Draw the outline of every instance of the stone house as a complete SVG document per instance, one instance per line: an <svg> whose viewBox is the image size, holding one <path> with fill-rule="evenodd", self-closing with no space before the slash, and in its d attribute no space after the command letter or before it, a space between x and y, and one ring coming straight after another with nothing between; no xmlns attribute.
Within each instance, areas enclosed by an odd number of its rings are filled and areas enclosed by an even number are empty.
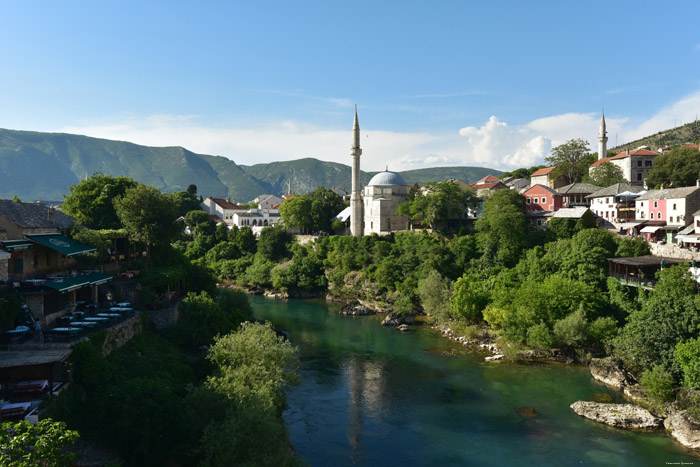
<svg viewBox="0 0 700 467"><path fill-rule="evenodd" d="M556 192L563 196L563 208L584 207L590 207L590 200L586 197L601 188L601 187L595 185L583 183L574 183L556 189Z"/></svg>
<svg viewBox="0 0 700 467"><path fill-rule="evenodd" d="M612 223L617 223L630 221L635 219L635 200L640 192L644 191L642 186L625 183L618 183L608 187L600 189L586 196L590 203L591 210L600 218Z"/></svg>
<svg viewBox="0 0 700 467"><path fill-rule="evenodd" d="M541 185L546 186L553 189L556 189L566 185L567 181L565 175L554 176L553 173L556 167L546 167L548 168L543 168L536 171L531 175L530 186Z"/></svg>
<svg viewBox="0 0 700 467"><path fill-rule="evenodd" d="M653 167L655 158L660 153L643 148L639 148L631 151L629 149L612 157L599 159L589 166L589 175L592 175L599 166L605 162L609 162L617 166L621 169L624 178L630 183L636 185L643 185L646 178L649 172Z"/></svg>

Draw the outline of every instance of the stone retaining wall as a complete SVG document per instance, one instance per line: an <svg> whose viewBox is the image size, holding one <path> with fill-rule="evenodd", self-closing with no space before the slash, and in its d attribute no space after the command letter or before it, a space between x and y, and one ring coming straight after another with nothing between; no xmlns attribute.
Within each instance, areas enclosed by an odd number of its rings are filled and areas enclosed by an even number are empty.
<svg viewBox="0 0 700 467"><path fill-rule="evenodd" d="M174 307L158 310L150 311L148 312L149 320L157 329L161 329L176 324L179 318L179 313L178 309L179 301Z"/></svg>
<svg viewBox="0 0 700 467"><path fill-rule="evenodd" d="M143 328L139 312L136 315L125 321L117 324L114 326L106 330L107 334L103 346L103 356L108 356L113 351L123 346L136 335L142 332Z"/></svg>
<svg viewBox="0 0 700 467"><path fill-rule="evenodd" d="M674 244L665 244L649 243L652 254L656 256L662 256L687 260L696 260L696 262L700 262L700 252L693 252L687 249L678 246Z"/></svg>

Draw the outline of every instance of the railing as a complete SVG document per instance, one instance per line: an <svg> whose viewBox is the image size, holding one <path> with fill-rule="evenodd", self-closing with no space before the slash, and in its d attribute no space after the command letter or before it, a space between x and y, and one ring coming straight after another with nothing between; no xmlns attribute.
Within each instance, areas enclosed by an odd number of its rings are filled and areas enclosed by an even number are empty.
<svg viewBox="0 0 700 467"><path fill-rule="evenodd" d="M613 273L609 276L620 282L621 284L629 286L645 288L646 289L653 289L656 283L656 279L644 279L634 276L618 274Z"/></svg>

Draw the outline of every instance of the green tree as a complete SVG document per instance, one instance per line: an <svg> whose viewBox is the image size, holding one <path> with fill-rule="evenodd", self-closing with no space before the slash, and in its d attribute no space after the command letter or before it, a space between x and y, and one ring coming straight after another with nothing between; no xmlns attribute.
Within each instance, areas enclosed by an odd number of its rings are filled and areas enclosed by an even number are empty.
<svg viewBox="0 0 700 467"><path fill-rule="evenodd" d="M312 201L308 196L302 195L297 195L292 198L284 200L280 206L279 211L285 226L289 228L296 228L303 232L310 231L313 227L313 220L311 211L312 205Z"/></svg>
<svg viewBox="0 0 700 467"><path fill-rule="evenodd" d="M271 261L276 261L289 256L289 246L292 242L292 238L285 229L279 226L264 228L261 232L258 241L258 254Z"/></svg>
<svg viewBox="0 0 700 467"><path fill-rule="evenodd" d="M145 265L147 266L152 247L157 244L168 244L178 234L176 221L177 211L171 197L163 194L153 187L145 185L139 185L128 189L122 195L114 200L114 204L118 218L128 233L131 240L145 244L146 250Z"/></svg>
<svg viewBox="0 0 700 467"><path fill-rule="evenodd" d="M311 201L311 208L310 212L312 223L312 229L315 231L320 231L328 233L333 233L332 220L337 215L347 206L342 197L334 192L330 189L319 186L317 189L307 195Z"/></svg>
<svg viewBox="0 0 700 467"><path fill-rule="evenodd" d="M431 269L426 278L419 281L418 288L418 292L423 308L428 315L439 323L443 323L449 320L450 316L450 301L452 294L452 285L448 279L442 277L438 271Z"/></svg>
<svg viewBox="0 0 700 467"><path fill-rule="evenodd" d="M90 177L70 187L70 195L65 196L61 209L75 218L78 223L93 229L119 229L122 225L115 209L113 202L116 198L123 196L128 189L136 187L139 183L127 177L114 177L97 172Z"/></svg>
<svg viewBox="0 0 700 467"><path fill-rule="evenodd" d="M189 212L194 211L201 210L201 205L199 199L196 195L196 193L191 193L188 191L177 191L171 195L175 204L178 216L183 216Z"/></svg>
<svg viewBox="0 0 700 467"><path fill-rule="evenodd" d="M450 303L452 316L472 322L480 322L483 318L482 312L490 302L491 296L491 285L487 278L475 273L467 273L461 277L455 282L453 295Z"/></svg>
<svg viewBox="0 0 700 467"><path fill-rule="evenodd" d="M4 466L31 467L39 465L49 467L71 466L75 458L75 453L62 451L64 447L75 444L79 436L78 432L66 429L65 422L55 422L50 419L43 419L35 426L26 421L14 422L4 422L0 430L0 464Z"/></svg>
<svg viewBox="0 0 700 467"><path fill-rule="evenodd" d="M657 186L674 187L692 186L700 176L700 151L694 148L682 147L678 147L656 157L654 161L654 166L650 171L646 179L647 185L651 187Z"/></svg>
<svg viewBox="0 0 700 467"><path fill-rule="evenodd" d="M700 388L700 339L695 338L686 342L681 342L676 345L675 352L675 356L682 371L685 385L694 388Z"/></svg>
<svg viewBox="0 0 700 467"><path fill-rule="evenodd" d="M551 155L544 159L549 164L557 167L556 174L564 174L570 183L580 182L587 172L588 162L588 157L590 154L589 143L582 139L572 139L551 149Z"/></svg>
<svg viewBox="0 0 700 467"><path fill-rule="evenodd" d="M610 162L603 162L591 171L590 175L587 179L588 183L602 187L607 187L617 183L627 183L627 180L625 179L621 169L616 165Z"/></svg>
<svg viewBox="0 0 700 467"><path fill-rule="evenodd" d="M513 190L498 190L485 202L483 215L476 222L476 228L478 235L478 240L485 259L489 262L510 266L515 264L528 244L528 238L532 228L525 216L524 208L525 202L523 196Z"/></svg>
<svg viewBox="0 0 700 467"><path fill-rule="evenodd" d="M613 341L614 352L632 371L640 371L662 365L666 370L678 375L681 371L675 358L675 348L678 343L698 338L700 330L700 302L695 292L695 283L687 273L687 266L678 265L662 270L659 274L659 279L653 292L643 303L640 309L633 310L620 334Z"/></svg>
<svg viewBox="0 0 700 467"><path fill-rule="evenodd" d="M407 216L411 219L434 228L444 225L449 219L463 219L470 208L475 208L477 203L476 193L471 187L463 188L455 181L450 180L439 183L429 182L412 200L408 200L398 206L397 215L402 216Z"/></svg>

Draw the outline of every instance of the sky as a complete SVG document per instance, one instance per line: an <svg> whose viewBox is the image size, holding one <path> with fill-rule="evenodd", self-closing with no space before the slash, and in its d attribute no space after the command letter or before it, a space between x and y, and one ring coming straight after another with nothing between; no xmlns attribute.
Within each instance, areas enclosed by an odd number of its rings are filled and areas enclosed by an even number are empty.
<svg viewBox="0 0 700 467"><path fill-rule="evenodd" d="M467 165L507 170L541 164L552 148L572 138L585 138L596 153L600 113L605 109L610 147L697 119L700 108L700 1L593 1L327 1L79 1L4 2L0 19L0 128L81 134L154 146L181 146L198 153L225 156L242 165L310 157L349 164L354 105L360 118L363 170L405 170L425 167Z"/></svg>

